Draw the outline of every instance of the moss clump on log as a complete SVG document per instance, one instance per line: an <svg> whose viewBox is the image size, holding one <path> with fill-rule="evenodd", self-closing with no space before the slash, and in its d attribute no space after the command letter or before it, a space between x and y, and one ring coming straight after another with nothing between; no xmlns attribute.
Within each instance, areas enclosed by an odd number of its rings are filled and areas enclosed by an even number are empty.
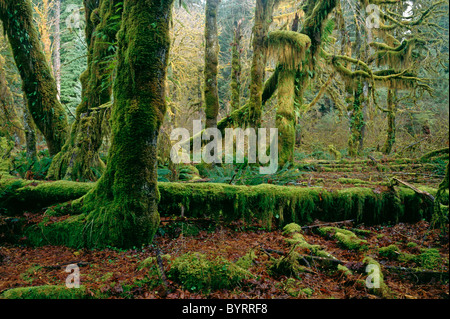
<svg viewBox="0 0 450 319"><path fill-rule="evenodd" d="M331 235L335 239L338 241L341 246L350 250L364 250L368 249L367 241L359 238L353 232L348 230L335 227L322 227L317 230L323 236L327 236Z"/></svg>

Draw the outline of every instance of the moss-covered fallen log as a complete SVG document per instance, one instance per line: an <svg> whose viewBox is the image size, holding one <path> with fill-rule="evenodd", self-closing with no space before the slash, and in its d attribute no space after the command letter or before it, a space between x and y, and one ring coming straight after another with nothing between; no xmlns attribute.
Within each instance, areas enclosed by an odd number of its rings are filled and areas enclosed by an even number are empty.
<svg viewBox="0 0 450 319"><path fill-rule="evenodd" d="M256 186L239 186L223 184L201 183L162 183L158 183L161 197L159 204L159 211L162 216L183 215L189 218L209 218L230 220L260 221L268 227L295 222L301 224L309 223L316 219L324 221L337 221L353 219L358 223L375 224L387 222L414 221L431 218L432 206L412 190L398 186L396 191L375 192L372 188L358 187L334 190L317 187L312 188L288 186L280 186L264 184ZM74 200L81 197L96 184L65 181L48 182L44 181L29 181L3 176L0 180L0 213L4 215L19 215L26 211L36 211L54 205ZM428 193L435 194L436 190L427 188Z"/></svg>

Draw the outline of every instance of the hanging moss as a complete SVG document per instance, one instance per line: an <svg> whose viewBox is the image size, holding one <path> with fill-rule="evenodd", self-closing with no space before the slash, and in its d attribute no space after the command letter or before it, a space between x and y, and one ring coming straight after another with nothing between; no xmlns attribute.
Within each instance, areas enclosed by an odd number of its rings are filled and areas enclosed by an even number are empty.
<svg viewBox="0 0 450 319"><path fill-rule="evenodd" d="M279 31L273 31L268 34L268 57L273 56L277 61L280 64L285 68L295 70L299 67L301 71L301 63L305 57L305 54L311 44L311 39L307 35L292 31Z"/></svg>

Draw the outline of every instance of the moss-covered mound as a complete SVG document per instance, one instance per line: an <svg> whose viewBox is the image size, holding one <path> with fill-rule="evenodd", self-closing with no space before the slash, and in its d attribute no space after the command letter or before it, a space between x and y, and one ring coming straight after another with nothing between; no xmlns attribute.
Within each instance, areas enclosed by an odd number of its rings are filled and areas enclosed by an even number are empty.
<svg viewBox="0 0 450 319"><path fill-rule="evenodd" d="M193 252L189 252L173 260L168 275L175 281L179 283L185 288L191 291L201 291L207 293L214 290L223 289L231 289L239 285L244 279L248 279L252 277L251 273L239 266L223 258L219 257L208 259L204 254Z"/></svg>
<svg viewBox="0 0 450 319"><path fill-rule="evenodd" d="M81 286L78 288L69 289L64 286L44 285L43 286L23 287L15 288L7 290L0 295L0 299L89 299L90 295L86 291L85 287Z"/></svg>

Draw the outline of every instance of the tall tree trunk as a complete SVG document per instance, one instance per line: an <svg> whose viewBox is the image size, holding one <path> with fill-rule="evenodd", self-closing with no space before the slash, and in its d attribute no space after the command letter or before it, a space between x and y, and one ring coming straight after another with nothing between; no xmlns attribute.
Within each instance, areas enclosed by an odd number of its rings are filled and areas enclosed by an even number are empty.
<svg viewBox="0 0 450 319"><path fill-rule="evenodd" d="M267 37L270 24L272 23L274 7L278 0L256 0L255 15L252 38L253 54L251 70L250 96L248 106L248 123L250 127L257 128L261 126L262 106L262 97L266 63L267 49Z"/></svg>
<svg viewBox="0 0 450 319"><path fill-rule="evenodd" d="M53 34L53 67L54 75L56 83L58 95L58 100L60 100L61 92L61 59L60 55L61 43L61 32L60 28L61 12L61 0L55 0L54 16L55 18L55 26Z"/></svg>
<svg viewBox="0 0 450 319"><path fill-rule="evenodd" d="M205 96L206 128L217 127L217 118L219 110L218 83L217 85L218 61L219 47L217 25L217 11L220 1L221 0L207 0L205 12L206 17L205 24L205 68L204 72L205 84L204 90Z"/></svg>
<svg viewBox="0 0 450 319"><path fill-rule="evenodd" d="M387 137L384 145L382 150L383 154L388 155L391 153L393 146L395 142L396 130L395 117L396 119L396 97L395 90L391 86L388 90L387 103L387 109L388 111L387 116L388 122Z"/></svg>
<svg viewBox="0 0 450 319"><path fill-rule="evenodd" d="M55 81L52 75L51 69L44 56L42 46L39 40L38 33L32 21L32 9L29 0L0 0L0 17L12 48L16 64L19 70L23 83L23 90L26 95L30 112L36 125L44 136L51 156L57 154L63 146L67 136L68 125L67 116L63 108L57 98L57 90Z"/></svg>
<svg viewBox="0 0 450 319"><path fill-rule="evenodd" d="M115 53L110 44L115 42L120 20L117 16L121 14L121 0L109 0L93 1L85 1L85 12L91 14L90 22L86 27L86 39L89 44L88 51L88 68L81 76L82 88L82 100L76 111L76 120L72 126L69 138L61 151L54 159L48 173L48 179L61 179L85 181L97 180L106 168L99 156L99 152L103 139L104 133L102 129L102 124L109 111L112 91L112 72L107 60ZM101 6L96 9L95 5Z"/></svg>
<svg viewBox="0 0 450 319"><path fill-rule="evenodd" d="M364 100L363 83L361 80L358 80L355 86L352 106L349 108L350 118L350 135L348 143L349 149L349 156L355 157L358 153L358 148L360 144L362 137L362 128L364 124L363 107Z"/></svg>
<svg viewBox="0 0 450 319"><path fill-rule="evenodd" d="M12 93L8 85L6 74L4 67L5 63L4 57L0 56L0 119L2 119L4 126L0 128L0 132L5 133L11 137L17 145L21 145L25 138L22 123L20 120L14 104L14 98Z"/></svg>
<svg viewBox="0 0 450 319"><path fill-rule="evenodd" d="M31 116L31 115L28 109L27 104L26 98L24 98L24 99L23 121L24 125L26 142L26 155L27 159L32 160L36 159L37 155L37 145L36 128Z"/></svg>
<svg viewBox="0 0 450 319"><path fill-rule="evenodd" d="M40 229L51 242L59 242L63 233L64 243L69 246L104 247L108 245L127 248L151 242L160 222L157 206L160 196L157 186L157 145L158 133L166 111L166 96L165 87L170 41L169 27L173 0L125 0L123 6L122 25L118 35L118 58L117 74L114 84L114 104L111 117L112 125L111 147L109 151L106 171L91 191L73 205L73 208L81 209L83 213L65 221Z"/></svg>
<svg viewBox="0 0 450 319"><path fill-rule="evenodd" d="M232 48L231 75L231 111L234 111L240 108L240 90L241 60L241 49L240 45L241 35L241 21L236 21L235 24L233 40Z"/></svg>
<svg viewBox="0 0 450 319"><path fill-rule="evenodd" d="M295 81L296 71L282 66L278 76L278 105L276 115L276 126L278 130L278 137L279 141L278 144L279 148L278 153L278 163L282 166L288 162L293 163L295 140L295 114L294 110L295 92Z"/></svg>

